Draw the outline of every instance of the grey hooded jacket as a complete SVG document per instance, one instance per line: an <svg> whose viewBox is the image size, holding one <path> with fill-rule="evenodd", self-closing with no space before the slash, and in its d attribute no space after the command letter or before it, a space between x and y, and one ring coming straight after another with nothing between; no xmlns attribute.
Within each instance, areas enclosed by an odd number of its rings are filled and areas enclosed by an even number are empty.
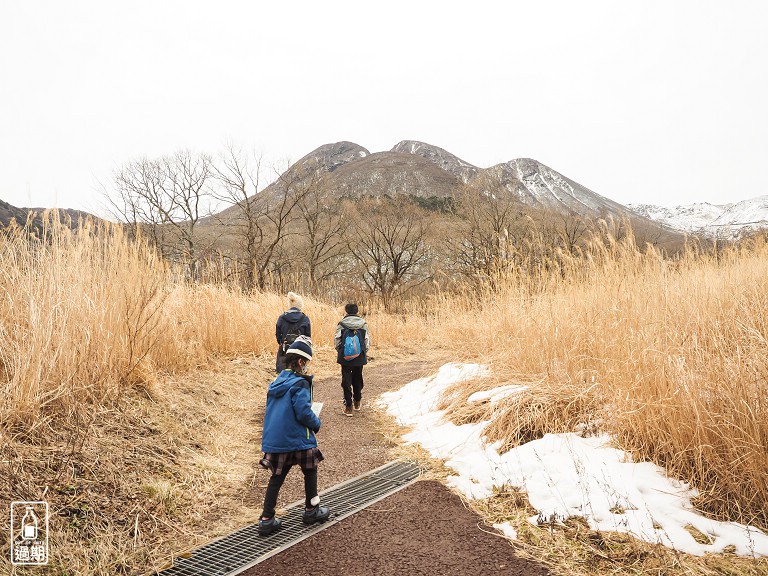
<svg viewBox="0 0 768 576"><path fill-rule="evenodd" d="M370 347L370 340L367 322L362 318L356 315L347 315L338 323L335 334L334 341L334 346L337 351L339 351L343 345L342 340L342 334L344 329L346 328L354 330L364 330L365 335L363 348L364 354L359 364L363 364L367 363L366 355ZM358 364L358 362L354 362L351 364Z"/></svg>

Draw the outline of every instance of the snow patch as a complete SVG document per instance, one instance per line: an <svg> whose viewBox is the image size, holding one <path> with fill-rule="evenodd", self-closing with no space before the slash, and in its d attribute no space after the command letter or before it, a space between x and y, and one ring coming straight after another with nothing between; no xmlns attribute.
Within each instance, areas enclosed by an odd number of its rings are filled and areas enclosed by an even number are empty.
<svg viewBox="0 0 768 576"><path fill-rule="evenodd" d="M435 409L441 395L451 384L490 374L488 368L477 364L450 363L441 367L435 375L410 382L398 391L383 394L379 401L400 424L412 429L402 437L410 443L417 443L457 473L448 478L448 484L470 498L488 498L499 488L511 486L526 492L530 503L539 514L530 520L536 524L559 523L570 517L583 517L594 530L626 532L639 539L696 555L722 552L731 545L739 556L768 557L768 536L756 528L733 522L720 522L706 518L697 512L691 502L698 492L687 484L668 477L663 469L649 462L633 462L630 455L611 446L612 439L606 435L584 438L575 433L551 434L499 454L500 442L487 443L484 432L490 421L457 426L444 420L445 411ZM501 387L475 397L482 400L520 392L509 387ZM707 539L706 543L698 542L691 533L692 528L697 531L698 540Z"/></svg>
<svg viewBox="0 0 768 576"><path fill-rule="evenodd" d="M484 391L479 391L470 395L467 400L468 403L478 403L488 401L491 403L495 403L504 398L511 396L528 389L528 386L522 385L507 385Z"/></svg>
<svg viewBox="0 0 768 576"><path fill-rule="evenodd" d="M503 533L506 537L513 540L517 540L517 532L508 521L503 523L499 523L493 524L493 527L497 529Z"/></svg>

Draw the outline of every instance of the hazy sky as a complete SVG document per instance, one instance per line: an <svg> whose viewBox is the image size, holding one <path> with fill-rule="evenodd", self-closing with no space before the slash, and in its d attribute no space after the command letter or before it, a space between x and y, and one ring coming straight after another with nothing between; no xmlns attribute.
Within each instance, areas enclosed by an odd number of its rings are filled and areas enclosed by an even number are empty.
<svg viewBox="0 0 768 576"><path fill-rule="evenodd" d="M294 161L322 144L348 139L374 152L391 149L399 140L414 139L437 145L482 168L519 157L532 157L598 193L621 203L685 204L700 201L727 203L768 193L763 166L768 155L768 2L734 0L712 1L419 1L358 2L316 1L71 1L0 0L0 198L17 206L68 207L99 211L99 181L109 185L115 168L140 156L157 157L183 148L217 154L228 141L263 154L268 162L278 165Z"/></svg>

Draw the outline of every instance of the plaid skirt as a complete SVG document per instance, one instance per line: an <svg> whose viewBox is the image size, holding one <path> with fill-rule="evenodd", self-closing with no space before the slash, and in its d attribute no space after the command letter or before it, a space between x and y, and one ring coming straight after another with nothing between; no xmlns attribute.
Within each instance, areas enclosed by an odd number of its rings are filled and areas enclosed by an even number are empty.
<svg viewBox="0 0 768 576"><path fill-rule="evenodd" d="M259 464L275 475L281 475L289 470L294 465L298 465L304 470L316 469L318 465L324 458L319 448L315 447L306 450L283 453L265 453Z"/></svg>

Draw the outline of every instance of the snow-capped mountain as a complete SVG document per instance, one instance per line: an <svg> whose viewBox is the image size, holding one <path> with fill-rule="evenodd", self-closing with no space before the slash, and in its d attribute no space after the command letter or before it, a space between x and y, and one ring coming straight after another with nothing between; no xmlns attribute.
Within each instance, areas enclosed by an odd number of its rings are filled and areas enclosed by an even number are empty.
<svg viewBox="0 0 768 576"><path fill-rule="evenodd" d="M357 159L364 158L371 154L367 149L352 142L343 141L336 143L323 145L303 157L294 164L293 168L301 167L306 170L317 169L324 171L331 172L340 166Z"/></svg>
<svg viewBox="0 0 768 576"><path fill-rule="evenodd" d="M646 217L663 223L678 230L693 233L698 233L723 214L730 205L715 205L707 203L694 203L696 204L678 206L671 208L648 204L629 204L627 207L637 213Z"/></svg>
<svg viewBox="0 0 768 576"><path fill-rule="evenodd" d="M421 142L408 140L400 142L393 148L392 152L421 156L458 178L464 183L477 182L481 179L489 194L497 195L503 190L523 204L529 207L553 211L557 213L578 215L593 218L633 216L624 206L592 191L534 159L524 158L515 159L483 169L475 166L436 146Z"/></svg>
<svg viewBox="0 0 768 576"><path fill-rule="evenodd" d="M685 232L699 234L713 238L733 238L754 230L768 228L768 194L734 203L722 205L717 205L706 203L698 203L668 208L653 205L639 204L629 204L628 208L645 217L662 223L672 228Z"/></svg>
<svg viewBox="0 0 768 576"><path fill-rule="evenodd" d="M264 190L265 194L283 194L286 184L309 176L319 178L332 197L354 199L404 194L428 202L437 200L436 205L445 205L445 201L462 193L466 186L474 187L493 198L506 198L518 203L520 210L566 218L577 217L592 221L629 219L636 233L659 244L678 243L684 238L680 232L630 210L626 207L593 191L534 159L518 158L486 168L478 167L437 146L413 140L403 140L388 151L374 152L348 141L326 144L311 152L289 167L283 175ZM237 208L231 206L221 214L236 214Z"/></svg>
<svg viewBox="0 0 768 576"><path fill-rule="evenodd" d="M441 167L441 168L457 177L465 183L469 182L473 178L479 173L481 169L463 160L441 148L436 146L417 141L409 140L404 140L395 145L390 152L404 153L421 156Z"/></svg>
<svg viewBox="0 0 768 576"><path fill-rule="evenodd" d="M617 217L628 215L628 210L622 205L594 192L541 163L533 159L519 158L489 168L483 171L501 187L507 190L525 205L565 214L575 214L586 217L601 218L610 215Z"/></svg>

